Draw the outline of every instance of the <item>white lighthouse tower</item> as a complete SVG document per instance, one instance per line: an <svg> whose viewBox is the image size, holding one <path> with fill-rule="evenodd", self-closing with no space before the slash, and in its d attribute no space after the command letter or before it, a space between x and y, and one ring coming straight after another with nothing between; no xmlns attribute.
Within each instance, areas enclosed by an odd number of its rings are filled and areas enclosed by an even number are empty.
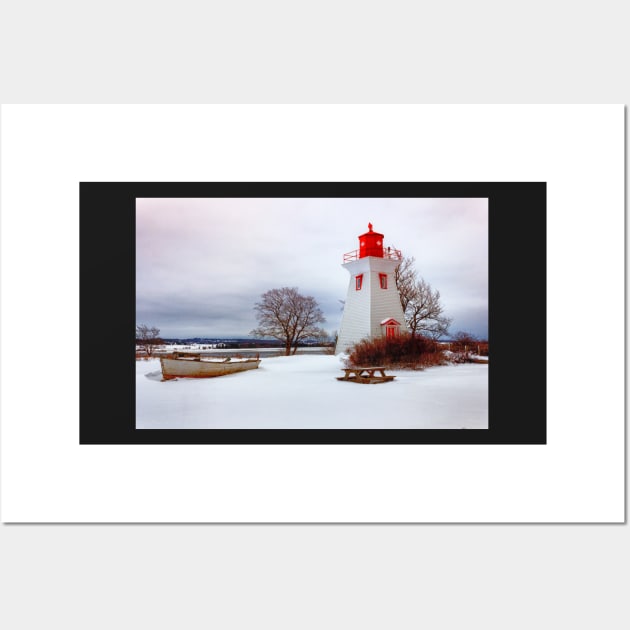
<svg viewBox="0 0 630 630"><path fill-rule="evenodd" d="M369 337L392 336L408 331L397 288L394 273L402 258L401 252L383 245L383 235L373 231L373 225L368 223L368 232L359 236L359 249L345 254L343 266L350 274L350 280L341 324L335 351L336 354L347 352L350 347L362 339Z"/></svg>

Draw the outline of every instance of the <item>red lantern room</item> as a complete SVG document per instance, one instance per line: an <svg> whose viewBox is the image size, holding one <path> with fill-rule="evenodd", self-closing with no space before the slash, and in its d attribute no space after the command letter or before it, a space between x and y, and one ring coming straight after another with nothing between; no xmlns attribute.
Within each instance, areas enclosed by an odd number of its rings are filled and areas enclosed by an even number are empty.
<svg viewBox="0 0 630 630"><path fill-rule="evenodd" d="M362 258L371 257L383 258L391 260L402 260L402 255L401 251L389 247L385 248L383 244L384 235L373 231L373 225L369 223L367 232L359 236L359 249L344 254L343 259L344 264L355 261Z"/></svg>
<svg viewBox="0 0 630 630"><path fill-rule="evenodd" d="M359 258L371 256L383 258L383 241L384 235L374 232L372 224L368 223L368 229L369 231L359 236Z"/></svg>

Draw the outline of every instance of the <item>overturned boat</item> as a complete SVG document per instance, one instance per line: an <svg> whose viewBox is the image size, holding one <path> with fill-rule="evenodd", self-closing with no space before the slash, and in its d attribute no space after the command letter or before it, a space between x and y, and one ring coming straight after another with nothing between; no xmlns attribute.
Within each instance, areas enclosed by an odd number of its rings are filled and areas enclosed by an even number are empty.
<svg viewBox="0 0 630 630"><path fill-rule="evenodd" d="M199 353L189 353L175 352L160 358L163 380L178 378L205 378L221 376L258 368L261 361L258 354L255 358L219 357L203 356Z"/></svg>

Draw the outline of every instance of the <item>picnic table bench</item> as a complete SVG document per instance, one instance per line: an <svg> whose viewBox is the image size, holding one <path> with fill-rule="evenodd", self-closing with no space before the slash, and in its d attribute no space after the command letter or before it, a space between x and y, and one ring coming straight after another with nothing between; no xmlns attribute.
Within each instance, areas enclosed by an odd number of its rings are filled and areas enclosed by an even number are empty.
<svg viewBox="0 0 630 630"><path fill-rule="evenodd" d="M364 367L360 367L342 368L345 376L337 377L337 380L365 383L379 383L388 382L394 380L395 376L391 375L386 375L384 366L368 366Z"/></svg>

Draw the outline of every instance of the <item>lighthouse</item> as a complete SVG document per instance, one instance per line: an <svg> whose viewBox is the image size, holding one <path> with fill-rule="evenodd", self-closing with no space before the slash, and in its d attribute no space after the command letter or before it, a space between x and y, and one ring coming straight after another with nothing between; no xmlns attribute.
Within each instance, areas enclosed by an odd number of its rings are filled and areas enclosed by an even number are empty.
<svg viewBox="0 0 630 630"><path fill-rule="evenodd" d="M344 254L342 266L351 274L335 354L346 353L352 345L365 338L392 337L408 331L405 320L395 279L395 271L402 259L401 251L384 246L384 235L374 231L370 222L367 232L359 236L359 249Z"/></svg>

